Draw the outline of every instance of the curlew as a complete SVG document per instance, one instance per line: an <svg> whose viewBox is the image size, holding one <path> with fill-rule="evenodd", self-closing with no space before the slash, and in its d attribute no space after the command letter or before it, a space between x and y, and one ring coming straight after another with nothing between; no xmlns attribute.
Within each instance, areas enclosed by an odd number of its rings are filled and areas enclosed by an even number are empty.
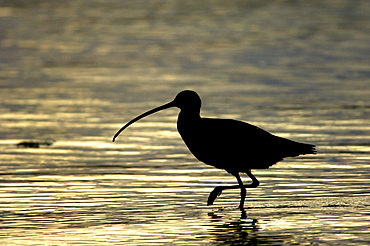
<svg viewBox="0 0 370 246"><path fill-rule="evenodd" d="M177 122L177 128L183 140L193 155L200 161L216 168L223 169L232 175L237 179L238 185L226 186L217 186L210 194L208 198L207 205L212 205L216 198L226 189L240 189L240 201L239 208L243 210L246 193L246 188L255 188L259 186L259 182L251 172L251 169L266 169L287 157L295 157L301 155L316 154L315 145L301 143L284 138L276 136L258 127L245 122L231 119L204 118L200 116L201 100L198 94L194 91L188 90L184 90L177 94L174 100L163 105L150 110L134 118L121 128L113 137L113 142L122 131L135 122L149 115L162 110L173 107L178 107L180 111ZM239 173L246 173L252 180L252 184L244 185L240 177Z"/></svg>

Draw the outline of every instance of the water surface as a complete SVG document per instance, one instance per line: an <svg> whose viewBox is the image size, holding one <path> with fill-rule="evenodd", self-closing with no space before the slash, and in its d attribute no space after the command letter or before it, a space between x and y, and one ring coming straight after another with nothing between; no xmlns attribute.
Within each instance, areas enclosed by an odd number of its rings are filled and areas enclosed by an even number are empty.
<svg viewBox="0 0 370 246"><path fill-rule="evenodd" d="M246 1L214 1L205 3L196 1L26 1L0 1L0 119L0 182L1 244L8 245L247 245L363 245L370 243L369 174L370 133L369 46L369 1ZM199 162L190 154L176 130L177 109L170 109L154 115L131 126L113 144L110 139L122 125L138 114L172 100L183 89L195 89L203 99L202 116L239 119L259 126L279 136L317 145L318 154L288 159L266 170L253 171L262 184L258 188L248 190L246 202L246 219L238 209L239 190L224 191L213 206L205 206L208 195L216 185L236 184L235 178L225 172ZM49 141L53 145L28 148L15 145L23 141ZM248 176L241 177L248 184Z"/></svg>

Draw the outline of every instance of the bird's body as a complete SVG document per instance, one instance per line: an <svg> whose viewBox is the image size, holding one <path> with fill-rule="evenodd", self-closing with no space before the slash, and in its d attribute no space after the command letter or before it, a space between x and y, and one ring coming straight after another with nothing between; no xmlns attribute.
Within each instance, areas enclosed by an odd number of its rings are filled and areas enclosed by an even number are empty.
<svg viewBox="0 0 370 246"><path fill-rule="evenodd" d="M212 204L215 199L226 189L233 189L237 188L241 189L241 199L239 207L243 209L244 201L246 192L244 188L253 188L258 187L259 183L250 170L253 169L266 169L287 157L293 157L306 154L316 154L315 145L301 143L273 135L266 131L253 125L240 121L229 119L204 118L200 117L201 100L197 93L193 91L186 90L179 93L173 101L149 111L135 118L129 122L118 131L114 137L113 141L123 130L136 121L146 116L161 110L171 107L177 107L181 109L177 123L177 128L182 138L189 149L196 158L204 163L226 171L236 177L238 182L238 186L217 186L211 193L208 199L208 205ZM239 174L241 172L245 173L254 181L249 185L244 185L241 180Z"/></svg>
<svg viewBox="0 0 370 246"><path fill-rule="evenodd" d="M273 135L266 131L253 125L240 121L229 119L199 118L190 124L188 121L183 122L180 116L177 123L179 132L188 148L197 159L207 164L220 169L225 169L228 173L239 172L245 172L251 169L266 169L287 157L294 157L303 154L307 154L311 153L314 146L300 143Z"/></svg>

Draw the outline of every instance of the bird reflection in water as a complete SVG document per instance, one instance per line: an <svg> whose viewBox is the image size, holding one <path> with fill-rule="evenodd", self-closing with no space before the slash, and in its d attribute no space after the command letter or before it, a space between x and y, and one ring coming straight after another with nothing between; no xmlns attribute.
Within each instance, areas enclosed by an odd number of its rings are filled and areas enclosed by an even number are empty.
<svg viewBox="0 0 370 246"><path fill-rule="evenodd" d="M255 219L252 220L232 219L226 222L222 219L222 215L220 219L216 219L212 218L210 226L211 226L210 233L211 239L215 244L220 245L283 245L291 240L292 240L292 236L288 234L280 235L270 235L264 232L262 232L257 220Z"/></svg>
<svg viewBox="0 0 370 246"><path fill-rule="evenodd" d="M244 208L241 209L241 214L240 219L245 219L247 218L247 214ZM211 212L207 214L213 218L221 218L223 217L214 212ZM252 220L256 223L258 221L255 219ZM221 210L223 210L222 208Z"/></svg>
<svg viewBox="0 0 370 246"><path fill-rule="evenodd" d="M210 227L209 232L212 243L218 245L285 245L289 244L295 240L292 235L284 232L280 235L275 231L264 230L263 226L260 225L258 219L247 219L245 211L242 213L242 218L234 218L236 217L229 218L231 213L227 213L227 217L223 215L224 209L219 209L219 210L208 213L210 217L210 222L206 225Z"/></svg>
<svg viewBox="0 0 370 246"><path fill-rule="evenodd" d="M226 170L226 171L237 178L238 185L226 186L217 186L210 194L206 205L212 205L216 198L226 189L240 189L240 193L241 197L239 207L242 212L244 211L244 204L246 193L246 188L255 188L259 186L259 182L251 172L251 169L266 169L287 157L293 157L308 154L316 154L315 145L301 143L273 135L266 131L253 125L240 121L228 119L204 118L200 116L201 100L198 94L194 91L188 90L184 90L177 94L174 100L168 103L150 110L134 118L121 128L113 137L113 142L122 131L135 122L149 115L159 111L173 107L177 107L181 110L178 117L177 124L177 128L182 138L189 149L198 160L217 168ZM248 185L244 185L240 177L239 173L245 173L252 179L252 183Z"/></svg>

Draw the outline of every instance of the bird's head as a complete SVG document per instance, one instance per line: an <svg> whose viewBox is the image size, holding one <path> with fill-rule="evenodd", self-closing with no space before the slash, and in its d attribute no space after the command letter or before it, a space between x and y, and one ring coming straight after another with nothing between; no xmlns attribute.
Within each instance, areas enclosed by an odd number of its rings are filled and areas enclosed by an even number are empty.
<svg viewBox="0 0 370 246"><path fill-rule="evenodd" d="M182 110L188 110L199 111L199 110L201 106L201 100L199 96L195 91L189 90L184 90L177 94L175 98L172 102L173 102L174 106L179 108Z"/></svg>
<svg viewBox="0 0 370 246"><path fill-rule="evenodd" d="M177 94L174 100L161 106L157 107L146 112L136 117L130 121L125 125L115 134L113 138L113 143L119 134L129 126L135 122L147 116L162 110L167 109L173 107L177 107L183 110L190 112L199 113L201 105L201 100L199 96L195 91L189 90L184 90Z"/></svg>

